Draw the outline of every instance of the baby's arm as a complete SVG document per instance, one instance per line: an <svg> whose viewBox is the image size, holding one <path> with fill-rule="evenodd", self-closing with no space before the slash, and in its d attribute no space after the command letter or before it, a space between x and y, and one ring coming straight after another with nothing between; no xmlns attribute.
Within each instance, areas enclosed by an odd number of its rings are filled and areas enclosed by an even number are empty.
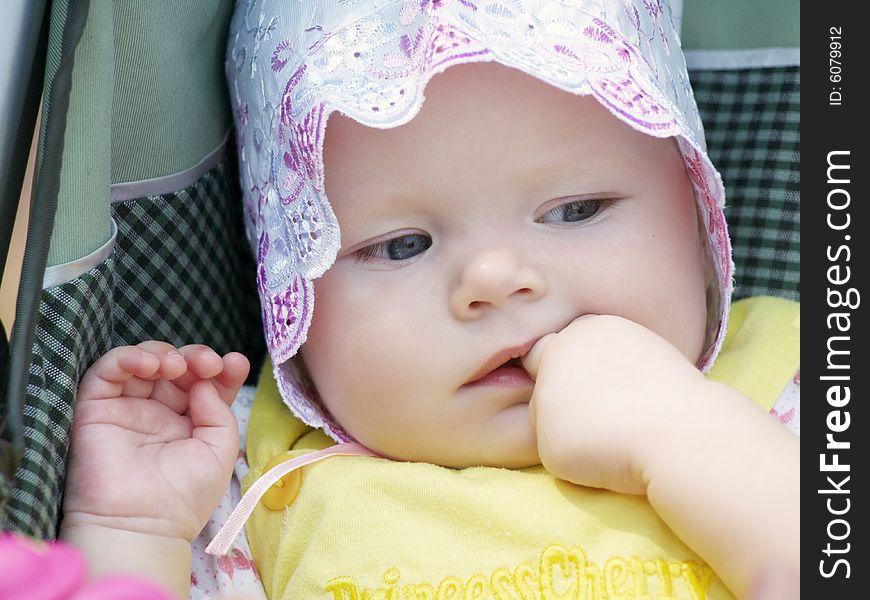
<svg viewBox="0 0 870 600"><path fill-rule="evenodd" d="M706 380L692 400L705 405L687 413L672 443L653 449L644 474L650 503L681 539L703 556L739 597L746 598L764 567L784 568L797 573L799 568L799 439L737 391L724 384Z"/></svg>
<svg viewBox="0 0 870 600"><path fill-rule="evenodd" d="M188 598L191 544L224 494L238 452L239 434L229 405L249 372L248 360L236 352L221 357L205 346L193 345L177 349L163 342L145 342L139 345L115 348L96 361L80 381L72 433L61 536L81 549L88 560L92 576L121 572L142 574L172 590L180 598Z"/></svg>
<svg viewBox="0 0 870 600"><path fill-rule="evenodd" d="M576 483L630 493L646 493L652 506L682 540L704 558L738 597L745 598L764 568L770 565L798 572L799 552L799 448L797 438L738 391L704 378L696 368L666 340L634 323L614 316L591 316L578 319L561 332L543 338L523 361L536 380L530 413L543 465L556 475Z"/></svg>

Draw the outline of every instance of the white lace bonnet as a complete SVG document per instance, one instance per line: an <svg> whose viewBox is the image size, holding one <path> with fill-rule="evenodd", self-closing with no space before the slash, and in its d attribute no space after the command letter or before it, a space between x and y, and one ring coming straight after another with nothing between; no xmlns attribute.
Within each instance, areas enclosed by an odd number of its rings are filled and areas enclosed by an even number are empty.
<svg viewBox="0 0 870 600"><path fill-rule="evenodd" d="M257 279L266 338L280 392L288 406L305 424L322 429L340 441L348 441L348 435L324 412L289 360L305 340L314 305L313 284L333 263L340 246L338 224L324 192L323 141L328 116L336 110L368 126L390 129L411 120L421 108L427 81L454 64L493 61L523 71L565 91L594 97L624 123L655 137L677 137L708 237L709 253L720 284L710 300L711 321L710 342L700 365L706 369L716 356L724 336L732 286L731 248L723 213L724 192L720 177L708 158L701 124L667 3L654 0L239 0L231 26L227 66L239 151L247 233L257 259Z"/></svg>

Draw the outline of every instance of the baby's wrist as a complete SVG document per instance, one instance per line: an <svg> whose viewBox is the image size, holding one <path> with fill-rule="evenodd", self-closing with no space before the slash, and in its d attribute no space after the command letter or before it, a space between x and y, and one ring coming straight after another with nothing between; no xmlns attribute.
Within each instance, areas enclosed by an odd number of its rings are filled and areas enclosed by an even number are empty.
<svg viewBox="0 0 870 600"><path fill-rule="evenodd" d="M184 524L180 524L167 519L162 519L145 516L106 515L95 513L79 511L65 512L61 524L59 537L63 537L64 532L95 531L117 531L119 535L124 532L128 535L142 535L144 539L182 540L189 545L197 535L187 535L188 528ZM65 499L65 505L69 503Z"/></svg>
<svg viewBox="0 0 870 600"><path fill-rule="evenodd" d="M188 596L191 564L191 543L182 537L114 527L85 520L69 519L65 517L60 530L60 539L77 547L87 560L90 577L120 574L138 575L162 585L181 599Z"/></svg>
<svg viewBox="0 0 870 600"><path fill-rule="evenodd" d="M125 547L136 555L142 556L151 555L184 560L189 560L191 552L191 542L182 537L114 527L91 523L68 523L65 518L59 533L59 538L80 548L86 550L96 544L100 544L107 549Z"/></svg>
<svg viewBox="0 0 870 600"><path fill-rule="evenodd" d="M741 394L728 386L709 379L699 373L697 378L691 378L676 394L673 402L657 411L657 417L648 429L648 435L644 436L637 454L636 471L644 489L648 490L654 480L683 464L687 457L697 452L698 448L708 446L716 436L725 431L722 425L730 419L727 415L729 403L746 401Z"/></svg>

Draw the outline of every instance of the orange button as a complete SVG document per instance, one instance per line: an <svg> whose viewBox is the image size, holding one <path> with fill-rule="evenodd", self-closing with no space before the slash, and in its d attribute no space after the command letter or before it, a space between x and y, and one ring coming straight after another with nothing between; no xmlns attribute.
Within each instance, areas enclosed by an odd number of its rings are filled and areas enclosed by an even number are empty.
<svg viewBox="0 0 870 600"><path fill-rule="evenodd" d="M283 477L266 491L262 498L263 504L269 509L275 511L282 510L292 504L298 495L301 486L302 472L302 468L298 468ZM266 465L263 472L267 472L274 467L293 458L292 454L286 452L273 457Z"/></svg>

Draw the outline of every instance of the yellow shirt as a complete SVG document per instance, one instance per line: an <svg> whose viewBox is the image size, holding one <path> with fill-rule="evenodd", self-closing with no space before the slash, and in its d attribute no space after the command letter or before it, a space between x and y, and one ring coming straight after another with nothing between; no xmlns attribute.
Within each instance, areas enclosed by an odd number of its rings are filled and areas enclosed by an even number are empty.
<svg viewBox="0 0 870 600"><path fill-rule="evenodd" d="M271 511L260 502L247 524L247 535L267 593L271 599L321 598L351 600L396 600L600 598L731 598L728 591L709 567L674 535L643 498L574 485L555 478L540 467L519 470L479 467L457 470L424 463L405 463L370 457L333 457L303 468L299 496L286 508ZM733 385L768 410L799 365L799 304L772 298L755 298L734 303L724 348L709 376ZM251 471L244 483L245 489L266 470L267 464L280 454L291 457L334 444L322 432L307 429L284 407L268 367L262 377L249 423L247 455Z"/></svg>

